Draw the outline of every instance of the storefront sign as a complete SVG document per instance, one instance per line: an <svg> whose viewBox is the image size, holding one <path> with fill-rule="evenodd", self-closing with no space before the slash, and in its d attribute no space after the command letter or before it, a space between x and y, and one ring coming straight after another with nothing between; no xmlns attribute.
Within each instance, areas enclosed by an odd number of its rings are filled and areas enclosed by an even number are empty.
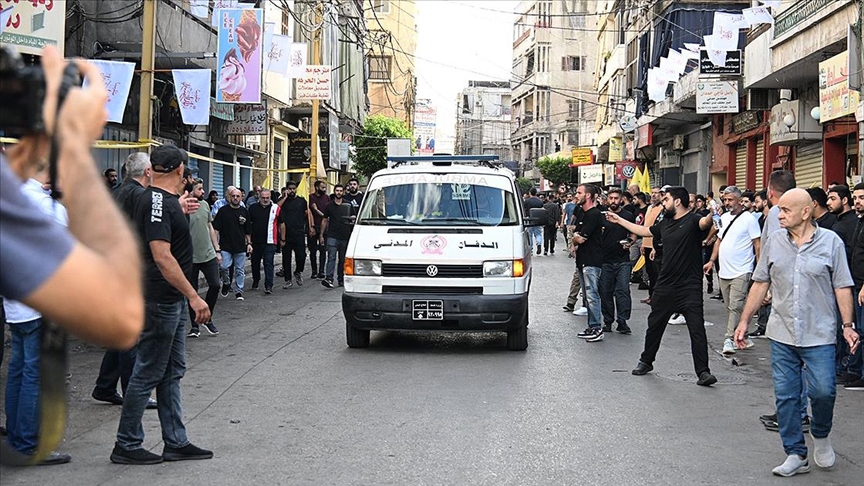
<svg viewBox="0 0 864 486"><path fill-rule="evenodd" d="M822 139L822 129L818 122L809 115L810 109L802 100L785 101L772 107L769 123L771 145L793 145L806 140L818 141ZM787 125L786 121L793 121L792 126Z"/></svg>
<svg viewBox="0 0 864 486"><path fill-rule="evenodd" d="M578 168L579 172L579 179L580 183L598 182L601 183L603 182L604 173L603 166L598 164L599 165L591 165L581 166Z"/></svg>
<svg viewBox="0 0 864 486"><path fill-rule="evenodd" d="M635 148L640 148L653 145L653 126L650 124L638 126L635 142L636 142Z"/></svg>
<svg viewBox="0 0 864 486"><path fill-rule="evenodd" d="M620 161L623 159L623 154L622 139L615 137L609 139L609 143L608 162L612 163Z"/></svg>
<svg viewBox="0 0 864 486"><path fill-rule="evenodd" d="M234 106L234 120L227 124L226 135L263 135L267 133L267 113L266 104L238 104Z"/></svg>
<svg viewBox="0 0 864 486"><path fill-rule="evenodd" d="M849 59L848 50L827 60L819 63L819 87L821 123L852 114L855 110L859 100L859 92L850 89L848 75Z"/></svg>
<svg viewBox="0 0 864 486"><path fill-rule="evenodd" d="M603 164L604 180L604 185L615 185L615 172L616 174L615 164Z"/></svg>
<svg viewBox="0 0 864 486"><path fill-rule="evenodd" d="M219 119L229 121L234 121L234 106L236 105L225 103L218 103L215 98L216 97L211 97L210 108L210 116Z"/></svg>
<svg viewBox="0 0 864 486"><path fill-rule="evenodd" d="M864 100L860 100L856 112L856 122L860 123L864 122Z"/></svg>
<svg viewBox="0 0 864 486"><path fill-rule="evenodd" d="M312 154L311 145L311 135L304 133L292 133L288 135L288 168L309 168L311 165L311 158ZM319 136L321 155L325 167L329 167L330 156L329 143L329 137L325 135Z"/></svg>
<svg viewBox="0 0 864 486"><path fill-rule="evenodd" d="M759 112L751 111L747 111L732 117L733 133L738 134L757 128L761 122L761 117Z"/></svg>
<svg viewBox="0 0 864 486"><path fill-rule="evenodd" d="M703 48L700 52L699 66L700 68L700 74L713 74L738 75L742 75L741 50L735 50L726 52L726 59L725 66L717 66L711 62L708 51Z"/></svg>
<svg viewBox="0 0 864 486"><path fill-rule="evenodd" d="M579 147L571 149L571 154L572 160L570 166L574 167L593 164L594 162L594 155L592 149L589 147Z"/></svg>
<svg viewBox="0 0 864 486"><path fill-rule="evenodd" d="M331 66L327 65L306 65L304 75L296 79L296 99L301 100L320 100L329 101L331 98Z"/></svg>
<svg viewBox="0 0 864 486"><path fill-rule="evenodd" d="M738 81L716 81L714 82L701 82L697 83L696 110L698 114L710 114L737 113L739 109Z"/></svg>
<svg viewBox="0 0 864 486"><path fill-rule="evenodd" d="M805 22L808 18L814 15L828 5L834 0L804 0L798 2L780 13L775 19L774 36L775 39L783 35L797 25L807 25Z"/></svg>
<svg viewBox="0 0 864 486"><path fill-rule="evenodd" d="M635 175L637 168L639 168L640 164L638 161L632 160L624 160L615 163L615 176L617 180L624 179L632 179Z"/></svg>
<svg viewBox="0 0 864 486"><path fill-rule="evenodd" d="M17 53L40 55L43 48L48 45L55 46L62 55L64 51L66 8L66 2L33 0L22 2L8 0L0 4L0 10L4 11L0 18L4 23L0 28L0 45L10 45Z"/></svg>

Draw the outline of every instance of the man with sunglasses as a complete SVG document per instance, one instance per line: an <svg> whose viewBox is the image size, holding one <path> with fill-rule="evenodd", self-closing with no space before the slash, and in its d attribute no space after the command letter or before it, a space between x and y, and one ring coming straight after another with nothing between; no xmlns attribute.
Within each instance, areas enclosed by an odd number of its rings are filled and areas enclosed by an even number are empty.
<svg viewBox="0 0 864 486"><path fill-rule="evenodd" d="M228 194L228 205L222 207L217 213L212 224L217 233L222 257L221 269L222 283L221 295L226 298L233 289L236 300L244 300L243 294L245 281L245 271L244 267L247 255L252 253L251 234L251 224L248 210L242 204L242 195L240 190L236 188L230 188ZM233 286L229 270L232 265L234 266Z"/></svg>

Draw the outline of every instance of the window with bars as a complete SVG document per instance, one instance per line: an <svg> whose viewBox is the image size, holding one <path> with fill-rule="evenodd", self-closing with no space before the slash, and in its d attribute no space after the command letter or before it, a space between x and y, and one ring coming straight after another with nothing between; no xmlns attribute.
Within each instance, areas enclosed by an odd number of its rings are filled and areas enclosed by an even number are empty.
<svg viewBox="0 0 864 486"><path fill-rule="evenodd" d="M585 56L566 56L562 58L562 71L581 71L585 70L587 62Z"/></svg>
<svg viewBox="0 0 864 486"><path fill-rule="evenodd" d="M292 31L291 28L292 17L289 12L287 8L282 10L281 17L281 24L282 30L281 35L290 35Z"/></svg>
<svg viewBox="0 0 864 486"><path fill-rule="evenodd" d="M579 146L580 142L580 132L578 128L572 129L567 132L567 144L571 146Z"/></svg>
<svg viewBox="0 0 864 486"><path fill-rule="evenodd" d="M390 14L390 0L370 0L371 6L372 11L383 14Z"/></svg>
<svg viewBox="0 0 864 486"><path fill-rule="evenodd" d="M369 56L370 70L370 80L391 80L391 64L392 58L389 56Z"/></svg>
<svg viewBox="0 0 864 486"><path fill-rule="evenodd" d="M584 105L581 100L568 100L568 120L578 120L584 118Z"/></svg>

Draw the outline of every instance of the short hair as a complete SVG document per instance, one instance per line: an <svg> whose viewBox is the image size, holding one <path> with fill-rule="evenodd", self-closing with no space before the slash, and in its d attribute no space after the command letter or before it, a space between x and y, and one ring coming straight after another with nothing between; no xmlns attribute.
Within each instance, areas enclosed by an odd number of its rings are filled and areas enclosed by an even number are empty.
<svg viewBox="0 0 864 486"><path fill-rule="evenodd" d="M226 194L227 194L233 190L235 190L238 188L232 185L226 188Z"/></svg>
<svg viewBox="0 0 864 486"><path fill-rule="evenodd" d="M348 182L349 184L353 182L357 182L359 186L359 179L355 177L353 177L348 180Z"/></svg>
<svg viewBox="0 0 864 486"><path fill-rule="evenodd" d="M742 196L742 192L737 186L731 185L730 185L721 190L721 193L725 195L730 194L735 196L739 198Z"/></svg>
<svg viewBox="0 0 864 486"><path fill-rule="evenodd" d="M647 204L648 200L648 196L643 192L638 192L640 193L635 194L635 199L637 199L643 203Z"/></svg>
<svg viewBox="0 0 864 486"><path fill-rule="evenodd" d="M706 200L705 196L701 194L697 194L696 196L696 200L704 203Z"/></svg>
<svg viewBox="0 0 864 486"><path fill-rule="evenodd" d="M611 187L607 192L607 196L608 196L614 193L618 194L618 195L623 197L624 191L617 187Z"/></svg>
<svg viewBox="0 0 864 486"><path fill-rule="evenodd" d="M770 174L768 187L774 191L775 193L782 194L796 187L796 183L794 175L789 170L776 170Z"/></svg>
<svg viewBox="0 0 864 486"><path fill-rule="evenodd" d="M748 190L744 192L743 192L741 196L743 198L748 198L751 202L754 198L755 193L752 191Z"/></svg>
<svg viewBox="0 0 864 486"><path fill-rule="evenodd" d="M112 168L108 168L103 171L103 176L107 176L109 173L113 172L117 173L116 169Z"/></svg>
<svg viewBox="0 0 864 486"><path fill-rule="evenodd" d="M325 185L326 187L326 181L322 180L316 180L314 184L314 187L318 187L321 185Z"/></svg>
<svg viewBox="0 0 864 486"><path fill-rule="evenodd" d="M859 190L864 190L864 182L856 184L853 188L853 192Z"/></svg>
<svg viewBox="0 0 864 486"><path fill-rule="evenodd" d="M813 201L816 202L819 207L826 208L827 206L827 194L822 188L818 187L814 187L806 189L810 196Z"/></svg>
<svg viewBox="0 0 864 486"><path fill-rule="evenodd" d="M838 198L842 201L844 198L847 199L847 204L851 205L852 197L851 193L848 186L844 185L834 185L827 193L836 193Z"/></svg>
<svg viewBox="0 0 864 486"><path fill-rule="evenodd" d="M713 191L710 191L710 190L706 192L706 197L713 198L714 196L714 195Z"/></svg>
<svg viewBox="0 0 864 486"><path fill-rule="evenodd" d="M725 191L724 190L729 186L724 184L719 187L719 191L721 194Z"/></svg>
<svg viewBox="0 0 864 486"><path fill-rule="evenodd" d="M587 183L579 185L584 188L584 192L592 196L593 201L597 199L600 193L600 191L596 185Z"/></svg>
<svg viewBox="0 0 864 486"><path fill-rule="evenodd" d="M536 196L538 192L536 188L532 187L531 189L530 187L529 194L532 196Z"/></svg>
<svg viewBox="0 0 864 486"><path fill-rule="evenodd" d="M628 203L632 203L633 197L633 196L630 192L626 191L621 191L622 198L625 199Z"/></svg>
<svg viewBox="0 0 864 486"><path fill-rule="evenodd" d="M673 199L680 199L681 203L684 208L689 208L689 192L686 188L679 186L675 186L667 189L666 193Z"/></svg>
<svg viewBox="0 0 864 486"><path fill-rule="evenodd" d="M754 196L754 201L756 197L757 197L763 200L767 200L767 190L765 189L759 190L761 191L756 192Z"/></svg>
<svg viewBox="0 0 864 486"><path fill-rule="evenodd" d="M334 186L334 193L337 188L342 188L344 192L344 185L342 184L337 184L335 185Z"/></svg>
<svg viewBox="0 0 864 486"><path fill-rule="evenodd" d="M138 178L143 176L147 168L150 164L150 160L149 155L145 152L135 152L128 156L124 165L127 177L134 178Z"/></svg>
<svg viewBox="0 0 864 486"><path fill-rule="evenodd" d="M286 182L285 190L286 189L288 189L293 186L294 187L296 188L297 187L297 183L294 181L290 181L290 180Z"/></svg>
<svg viewBox="0 0 864 486"><path fill-rule="evenodd" d="M208 198L214 196L214 195L218 197L218 191L214 190L211 190L208 195Z"/></svg>

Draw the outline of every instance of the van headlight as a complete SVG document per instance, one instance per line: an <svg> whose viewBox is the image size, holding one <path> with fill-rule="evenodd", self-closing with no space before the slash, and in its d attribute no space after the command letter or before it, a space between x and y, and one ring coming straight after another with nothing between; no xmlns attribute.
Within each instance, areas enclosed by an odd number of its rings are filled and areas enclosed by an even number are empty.
<svg viewBox="0 0 864 486"><path fill-rule="evenodd" d="M354 271L353 275L360 276L381 276L382 272L382 262L379 260L371 260L353 259L354 267Z"/></svg>
<svg viewBox="0 0 864 486"><path fill-rule="evenodd" d="M484 277L511 277L513 274L513 260L508 261L488 261L483 263L483 273Z"/></svg>

